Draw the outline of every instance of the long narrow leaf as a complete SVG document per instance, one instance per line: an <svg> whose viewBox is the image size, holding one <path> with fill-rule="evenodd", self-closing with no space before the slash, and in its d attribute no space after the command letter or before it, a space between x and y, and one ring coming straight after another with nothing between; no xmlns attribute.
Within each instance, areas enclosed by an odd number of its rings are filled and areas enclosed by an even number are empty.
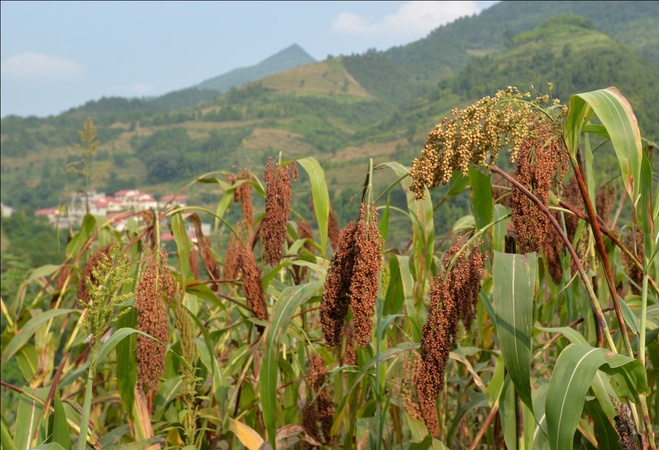
<svg viewBox="0 0 659 450"><path fill-rule="evenodd" d="M66 415L62 402L59 397L59 394L56 394L53 399L54 414L53 417L53 427L52 442L60 444L65 450L71 449L71 440L69 428Z"/></svg>
<svg viewBox="0 0 659 450"><path fill-rule="evenodd" d="M308 284L287 288L282 292L273 309L271 323L266 329L264 357L259 376L259 389L262 406L263 418L268 435L268 440L274 449L276 445L276 427L275 422L278 380L279 341L282 334L284 334L295 309L306 302L319 291L322 282L314 282Z"/></svg>
<svg viewBox="0 0 659 450"><path fill-rule="evenodd" d="M328 234L328 226L327 228L329 213L329 196L323 170L314 157L307 157L296 160L305 170L308 174L311 182L312 197L320 234L320 246L323 257L326 257L326 253Z"/></svg>
<svg viewBox="0 0 659 450"><path fill-rule="evenodd" d="M11 340L4 350L2 357L3 364L10 360L13 355L26 343L43 323L46 322L55 317L66 314L80 314L81 310L67 309L54 309L42 313L29 320Z"/></svg>
<svg viewBox="0 0 659 450"><path fill-rule="evenodd" d="M637 393L649 393L645 376L645 371L637 360L623 355L610 353L604 349L592 347L587 345L571 344L560 354L555 366L548 388L545 404L549 442L552 449L572 449L573 437L579 421L584 404L586 394L598 369L602 368L606 372L625 373L631 378L636 380L634 388Z"/></svg>
<svg viewBox="0 0 659 450"><path fill-rule="evenodd" d="M604 89L574 95L569 99L568 115L565 120L564 131L565 140L571 155L575 156L579 146L581 133L586 123L595 113L606 129L610 137L618 159L625 189L634 202L638 194L642 156L641 139L636 118L628 101L614 86Z"/></svg>
<svg viewBox="0 0 659 450"><path fill-rule="evenodd" d="M533 318L533 301L535 293L535 281L537 269L537 257L535 253L524 255L508 254L495 251L493 272L494 286L494 303L496 327L504 362L521 400L531 409L533 409L530 380L531 364L531 345Z"/></svg>

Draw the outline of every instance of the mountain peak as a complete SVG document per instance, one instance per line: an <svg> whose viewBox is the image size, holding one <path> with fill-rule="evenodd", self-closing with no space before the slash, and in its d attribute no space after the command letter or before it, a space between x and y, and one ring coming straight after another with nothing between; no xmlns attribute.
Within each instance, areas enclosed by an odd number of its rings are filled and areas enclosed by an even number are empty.
<svg viewBox="0 0 659 450"><path fill-rule="evenodd" d="M304 65L310 64L316 62L302 47L295 43L288 47L272 55L255 65L247 67L235 69L226 73L204 81L195 87L202 89L209 89L221 92L225 92L234 87L238 87L250 82L258 80L266 76L270 75Z"/></svg>

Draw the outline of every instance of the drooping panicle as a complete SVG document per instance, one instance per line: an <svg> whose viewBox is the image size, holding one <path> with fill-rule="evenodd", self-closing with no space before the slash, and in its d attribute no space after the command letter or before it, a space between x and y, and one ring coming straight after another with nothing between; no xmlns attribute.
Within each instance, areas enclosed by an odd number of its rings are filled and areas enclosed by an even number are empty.
<svg viewBox="0 0 659 450"><path fill-rule="evenodd" d="M351 221L342 232L338 248L332 259L327 273L322 295L321 310L321 321L324 337L329 346L333 347L340 342L344 321L350 305L350 283L356 259L356 237L357 225Z"/></svg>
<svg viewBox="0 0 659 450"><path fill-rule="evenodd" d="M298 173L295 161L284 167L278 163L273 165L271 158L266 165L264 180L267 184L265 216L263 220L264 261L272 266L279 264L283 257L287 231L287 227L292 191L291 179L296 181Z"/></svg>
<svg viewBox="0 0 659 450"><path fill-rule="evenodd" d="M435 404L444 385L444 374L449 357L454 345L460 319L467 327L473 319L480 289L480 281L482 276L483 258L477 243L467 257L467 249L462 249L459 241L446 252L443 258L444 272L436 276L430 294L427 322L422 328L421 351L421 360L416 366L414 380L419 400L420 412L428 429L435 437L439 438L439 424Z"/></svg>
<svg viewBox="0 0 659 450"><path fill-rule="evenodd" d="M318 441L322 430L323 440L327 445L332 445L331 431L334 415L334 408L331 388L326 383L328 375L323 359L318 354L314 353L309 356L309 365L307 371L306 382L310 392L310 398L316 397L314 401L308 400L305 405L303 419L303 424L308 433ZM320 423L320 429L319 431L318 422Z"/></svg>
<svg viewBox="0 0 659 450"><path fill-rule="evenodd" d="M561 186L564 173L567 169L568 159L567 151L561 138L552 122L546 119L538 113L534 114L529 122L529 133L520 143L517 157L516 180L537 197L546 207L549 203L550 191L554 186ZM542 248L548 232L549 220L545 214L517 187L513 186L511 196L512 220L515 228L518 251L522 253L538 252Z"/></svg>
<svg viewBox="0 0 659 450"><path fill-rule="evenodd" d="M368 205L362 204L359 221L357 225L355 246L356 256L355 263L351 279L350 288L351 305L354 319L355 337L358 345L363 348L370 342L373 325L372 318L375 312L376 301L378 292L378 275L382 266L382 259L381 248L383 244L378 227L378 216L374 204ZM370 208L370 219L367 223L367 208Z"/></svg>
<svg viewBox="0 0 659 450"><path fill-rule="evenodd" d="M375 304L378 292L378 276L382 266L381 248L383 243L377 225L378 216L374 205L362 204L358 223L350 222L341 235L338 249L332 259L326 278L321 306L321 322L323 326L323 333L328 345L333 346L340 342L342 330L349 305L352 309L356 343L363 348L370 341L373 324L372 317L375 311Z"/></svg>
<svg viewBox="0 0 659 450"><path fill-rule="evenodd" d="M147 393L156 389L158 381L163 372L169 334L167 310L169 304L173 301L176 290L176 281L166 265L167 253L162 249L159 253L153 252L147 256L145 268L135 290L135 307L138 313L137 329L148 334L160 342L139 334L137 338L136 355L138 377L137 384L138 388Z"/></svg>
<svg viewBox="0 0 659 450"><path fill-rule="evenodd" d="M240 270L242 274L243 288L248 306L252 311L255 317L264 320L268 320L268 313L263 291L260 274L257 266L256 257L248 244L240 244L239 249L238 258Z"/></svg>

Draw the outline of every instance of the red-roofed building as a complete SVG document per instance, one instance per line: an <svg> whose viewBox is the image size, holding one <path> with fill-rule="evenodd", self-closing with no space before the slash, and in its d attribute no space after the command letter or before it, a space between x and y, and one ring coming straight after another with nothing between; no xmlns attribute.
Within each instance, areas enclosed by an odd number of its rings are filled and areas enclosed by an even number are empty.
<svg viewBox="0 0 659 450"><path fill-rule="evenodd" d="M160 198L159 205L161 208L168 204L171 205L177 205L185 208L189 196L185 195L165 195Z"/></svg>

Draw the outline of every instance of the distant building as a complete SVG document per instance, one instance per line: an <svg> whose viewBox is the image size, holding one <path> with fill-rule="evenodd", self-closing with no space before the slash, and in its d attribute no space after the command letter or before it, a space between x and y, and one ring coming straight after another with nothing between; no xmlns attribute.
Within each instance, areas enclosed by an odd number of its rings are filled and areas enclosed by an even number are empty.
<svg viewBox="0 0 659 450"><path fill-rule="evenodd" d="M169 204L170 205L177 205L181 207L187 206L187 200L190 196L182 195L166 195L161 197L159 203L159 207L162 208Z"/></svg>
<svg viewBox="0 0 659 450"><path fill-rule="evenodd" d="M13 208L10 207L0 202L0 205L2 217L6 218L11 217L11 216L13 213Z"/></svg>

